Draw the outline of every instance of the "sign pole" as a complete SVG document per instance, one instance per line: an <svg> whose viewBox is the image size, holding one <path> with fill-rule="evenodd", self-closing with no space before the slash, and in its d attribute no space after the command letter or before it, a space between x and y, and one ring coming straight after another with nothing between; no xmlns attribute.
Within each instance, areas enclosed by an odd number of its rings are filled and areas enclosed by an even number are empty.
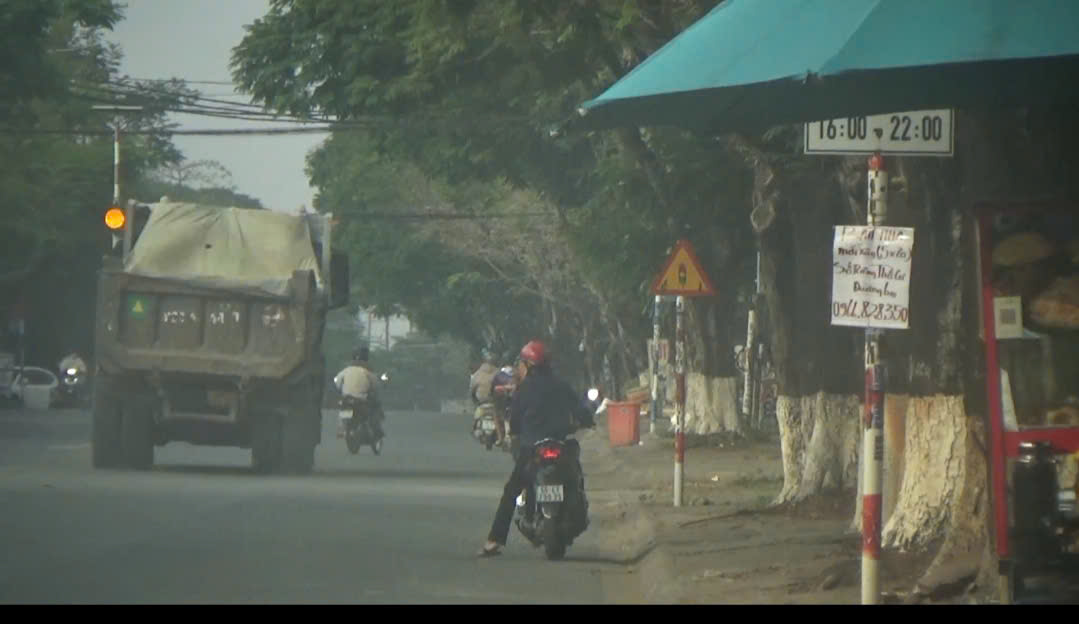
<svg viewBox="0 0 1079 624"><path fill-rule="evenodd" d="M715 289L703 269L689 241L684 239L677 242L664 267L653 282L651 292L656 296L657 310L661 295L672 295L676 297L676 329L675 344L676 366L676 412L674 493L674 507L682 506L685 442L686 366L685 323L685 297L715 296ZM653 331L658 337L658 324Z"/></svg>
<svg viewBox="0 0 1079 624"><path fill-rule="evenodd" d="M660 371L661 364L660 359L660 316L661 296L656 294L654 298L653 321L653 341L652 348L653 358L652 403L650 413L650 433L654 434L656 429L656 423L657 415L662 408L660 403L659 396L660 381L662 377Z"/></svg>
<svg viewBox="0 0 1079 624"><path fill-rule="evenodd" d="M863 503L862 604L879 604L879 563L882 541L884 435L883 431L886 372L881 346L884 329L909 329L909 288L914 229L883 227L886 221L889 180L882 155L929 156L952 157L955 145L955 114L951 108L842 118L806 123L804 129L804 154L868 155L868 200L866 226L842 226L836 228L833 270L832 325L863 327L865 331L865 404L863 417L862 488Z"/></svg>
<svg viewBox="0 0 1079 624"><path fill-rule="evenodd" d="M754 412L753 407L754 389L754 368L755 360L753 351L756 340L757 326L755 304L751 303L748 309L747 318L747 334L744 349L746 354L744 376L744 390L742 406L743 416L747 425L751 427L755 426L753 419Z"/></svg>
<svg viewBox="0 0 1079 624"><path fill-rule="evenodd" d="M675 448L676 452L674 474L674 506L679 508L682 504L685 445L685 409L686 395L685 372L685 332L684 323L685 301L684 296L678 296L676 302L676 369L677 373L676 392L676 427Z"/></svg>
<svg viewBox="0 0 1079 624"><path fill-rule="evenodd" d="M884 396L885 390L884 367L880 352L881 330L876 328L866 328L865 333L865 408L863 454L863 507L862 604L878 604L880 599L879 578L879 562L881 550L882 498L882 487ZM867 226L879 226L884 224L887 211L887 193L888 175L885 171L883 157L877 154L869 158L868 169L869 199L867 209Z"/></svg>

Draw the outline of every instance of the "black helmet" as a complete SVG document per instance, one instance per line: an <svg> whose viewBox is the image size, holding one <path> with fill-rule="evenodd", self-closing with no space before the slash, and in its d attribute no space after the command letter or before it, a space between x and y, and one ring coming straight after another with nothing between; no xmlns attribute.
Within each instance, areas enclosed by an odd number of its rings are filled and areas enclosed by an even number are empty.
<svg viewBox="0 0 1079 624"><path fill-rule="evenodd" d="M363 345L356 348L353 353L353 359L357 361L362 361L366 362L369 358L369 348L367 345Z"/></svg>

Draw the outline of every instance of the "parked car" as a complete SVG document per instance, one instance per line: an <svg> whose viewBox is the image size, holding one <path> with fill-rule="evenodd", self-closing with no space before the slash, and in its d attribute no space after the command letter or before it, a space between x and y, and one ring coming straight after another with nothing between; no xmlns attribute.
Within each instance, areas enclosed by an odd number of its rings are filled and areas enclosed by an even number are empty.
<svg viewBox="0 0 1079 624"><path fill-rule="evenodd" d="M36 410L46 410L50 408L59 390L59 381L56 375L47 369L31 366L26 366L21 368L16 368L11 390L14 395L26 408Z"/></svg>

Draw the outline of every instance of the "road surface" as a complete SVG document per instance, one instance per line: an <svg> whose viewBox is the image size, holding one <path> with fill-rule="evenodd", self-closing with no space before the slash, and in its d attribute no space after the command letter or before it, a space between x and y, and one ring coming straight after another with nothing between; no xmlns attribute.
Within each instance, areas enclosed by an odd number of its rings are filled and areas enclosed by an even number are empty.
<svg viewBox="0 0 1079 624"><path fill-rule="evenodd" d="M0 409L0 529L4 555L0 560L0 603L512 603L605 603L635 601L631 575L605 555L603 524L596 522L569 550L565 561L549 562L512 527L509 545L500 557L478 560L473 556L486 536L501 488L511 466L508 454L486 450L468 437L462 417L431 413L389 413L382 456L374 456L368 447L351 456L335 434L335 412L325 411L323 440L317 450L315 475L303 477L267 477L251 473L249 450L172 444L157 449L154 470L146 473L95 470L90 467L89 413L77 410L28 411Z"/></svg>

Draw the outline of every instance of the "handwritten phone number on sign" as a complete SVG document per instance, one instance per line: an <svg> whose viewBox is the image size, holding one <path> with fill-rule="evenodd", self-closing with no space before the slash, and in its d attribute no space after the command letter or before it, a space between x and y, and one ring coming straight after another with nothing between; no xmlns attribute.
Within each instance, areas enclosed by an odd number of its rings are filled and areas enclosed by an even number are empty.
<svg viewBox="0 0 1079 624"><path fill-rule="evenodd" d="M833 318L860 321L867 321L872 320L882 322L892 322L907 323L909 316L909 308L905 305L881 303L851 299L845 302L833 302Z"/></svg>

